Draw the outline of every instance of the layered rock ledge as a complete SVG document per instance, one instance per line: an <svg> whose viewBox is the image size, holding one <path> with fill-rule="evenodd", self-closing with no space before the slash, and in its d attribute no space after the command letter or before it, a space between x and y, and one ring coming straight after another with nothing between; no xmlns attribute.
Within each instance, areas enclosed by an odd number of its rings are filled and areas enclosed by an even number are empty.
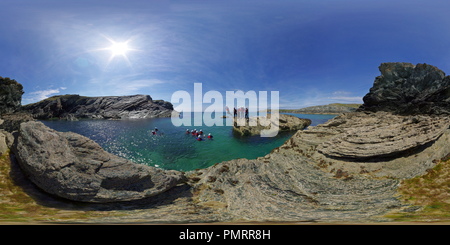
<svg viewBox="0 0 450 245"><path fill-rule="evenodd" d="M359 113L346 114L320 126L321 131L326 132L327 136L333 137L317 146L317 151L330 157L346 158L360 160L366 160L370 158L393 157L397 155L404 154L409 150L412 150L437 140L448 128L450 124L448 117L444 116L427 115L401 116L386 112L379 112L375 113ZM311 129L313 133L317 129Z"/></svg>

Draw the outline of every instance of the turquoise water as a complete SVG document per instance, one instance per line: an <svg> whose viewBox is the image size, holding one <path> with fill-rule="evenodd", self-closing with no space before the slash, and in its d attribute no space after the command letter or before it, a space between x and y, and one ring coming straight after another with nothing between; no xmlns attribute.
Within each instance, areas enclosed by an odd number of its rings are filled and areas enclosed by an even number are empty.
<svg viewBox="0 0 450 245"><path fill-rule="evenodd" d="M90 138L98 143L107 151L137 163L168 169L186 171L207 167L220 162L240 158L254 159L267 154L273 149L281 145L295 133L280 133L274 138L266 138L258 136L240 137L233 135L231 126L184 126L177 127L173 125L170 118L155 118L150 119L108 120L53 121L42 121L49 127L62 132L72 131ZM334 117L334 115L289 114L303 118L308 118L312 120L312 125L321 124ZM191 135L186 133L187 129L202 129L206 136L209 132L214 136L213 140L198 141ZM151 132L157 126L158 134L153 136ZM224 125L230 120L229 118L224 118Z"/></svg>

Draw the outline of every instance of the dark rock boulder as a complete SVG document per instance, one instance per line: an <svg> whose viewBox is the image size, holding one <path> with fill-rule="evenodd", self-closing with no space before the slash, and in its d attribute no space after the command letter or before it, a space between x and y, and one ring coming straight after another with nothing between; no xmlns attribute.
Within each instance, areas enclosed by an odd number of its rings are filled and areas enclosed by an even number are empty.
<svg viewBox="0 0 450 245"><path fill-rule="evenodd" d="M184 175L177 171L167 171L129 161L104 151L98 144L83 136L71 132L63 133L50 129L40 122L22 122L13 150L15 156L21 168L31 181L48 193L56 195L70 200L86 202L110 202L127 201L141 199L157 195L168 190L184 181Z"/></svg>
<svg viewBox="0 0 450 245"><path fill-rule="evenodd" d="M8 132L12 132L18 130L20 123L32 120L34 120L30 114L21 111L21 102L23 93L24 93L22 84L19 83L13 79L0 77L0 129L4 130Z"/></svg>
<svg viewBox="0 0 450 245"><path fill-rule="evenodd" d="M24 112L17 112L15 113L10 113L4 114L1 116L0 123L0 129L2 129L8 132L18 131L22 122L32 121L36 120L31 116L31 114Z"/></svg>
<svg viewBox="0 0 450 245"><path fill-rule="evenodd" d="M408 63L382 63L379 68L381 76L376 77L373 86L367 95L363 99L364 103L359 110L374 111L388 111L400 114L450 114L450 77L446 77L444 72L434 66L426 64L419 64L415 65Z"/></svg>
<svg viewBox="0 0 450 245"><path fill-rule="evenodd" d="M0 115L7 113L13 113L21 109L21 101L23 93L24 93L22 85L13 79L0 77Z"/></svg>
<svg viewBox="0 0 450 245"><path fill-rule="evenodd" d="M100 119L113 119L136 118L170 117L173 110L173 105L169 102L159 100L153 101L149 95L117 96L95 97L88 97L76 95L64 95L62 96L54 96L36 103L24 106L23 109L32 114L34 118L41 119L47 119L56 118L68 120L75 120L79 118Z"/></svg>

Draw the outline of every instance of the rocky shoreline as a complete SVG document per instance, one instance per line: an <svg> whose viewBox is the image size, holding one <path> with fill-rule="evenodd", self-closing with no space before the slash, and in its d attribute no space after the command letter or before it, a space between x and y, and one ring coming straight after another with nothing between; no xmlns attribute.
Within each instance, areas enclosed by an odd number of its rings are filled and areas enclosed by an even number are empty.
<svg viewBox="0 0 450 245"><path fill-rule="evenodd" d="M380 67L381 75L375 79L374 85L364 99L364 104L355 112L341 114L324 124L297 131L290 139L267 155L256 159L237 159L217 164L208 168L187 172L150 170L148 175L121 167L129 164L103 152L91 141L73 134L68 135L47 129L35 122L22 122L18 130L6 135L7 143L21 168L34 183L39 186L38 176L54 189L77 187L70 193L79 198L83 196L89 198L102 196L106 193L111 196L126 196L132 192L133 198L114 201L110 199L90 204L93 209L125 210L126 216L96 218L89 221L103 223L138 222L294 222L385 222L390 220L383 215L389 212L406 210L412 207L403 202L398 194L400 181L424 174L440 160L449 154L450 131L449 124L450 78L434 66L423 64L414 65L407 63L383 63ZM114 168L109 168L109 163L113 163ZM128 177L121 176L126 171Z"/></svg>

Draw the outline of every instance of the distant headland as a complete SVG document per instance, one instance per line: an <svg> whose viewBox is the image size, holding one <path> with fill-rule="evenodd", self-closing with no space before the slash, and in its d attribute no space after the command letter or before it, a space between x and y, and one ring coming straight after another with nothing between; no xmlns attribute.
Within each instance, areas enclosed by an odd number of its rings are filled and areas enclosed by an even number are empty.
<svg viewBox="0 0 450 245"><path fill-rule="evenodd" d="M57 95L35 103L23 106L22 110L27 112L37 119L54 119L75 120L80 118L103 119L145 118L164 117L169 117L173 109L173 105L169 102L161 100L154 100L148 95L115 96L91 97L76 95Z"/></svg>
<svg viewBox="0 0 450 245"><path fill-rule="evenodd" d="M297 109L280 109L279 112L284 113L290 113L309 114L338 114L352 112L356 111L362 104L352 104L338 103L334 103L332 104L313 106Z"/></svg>

